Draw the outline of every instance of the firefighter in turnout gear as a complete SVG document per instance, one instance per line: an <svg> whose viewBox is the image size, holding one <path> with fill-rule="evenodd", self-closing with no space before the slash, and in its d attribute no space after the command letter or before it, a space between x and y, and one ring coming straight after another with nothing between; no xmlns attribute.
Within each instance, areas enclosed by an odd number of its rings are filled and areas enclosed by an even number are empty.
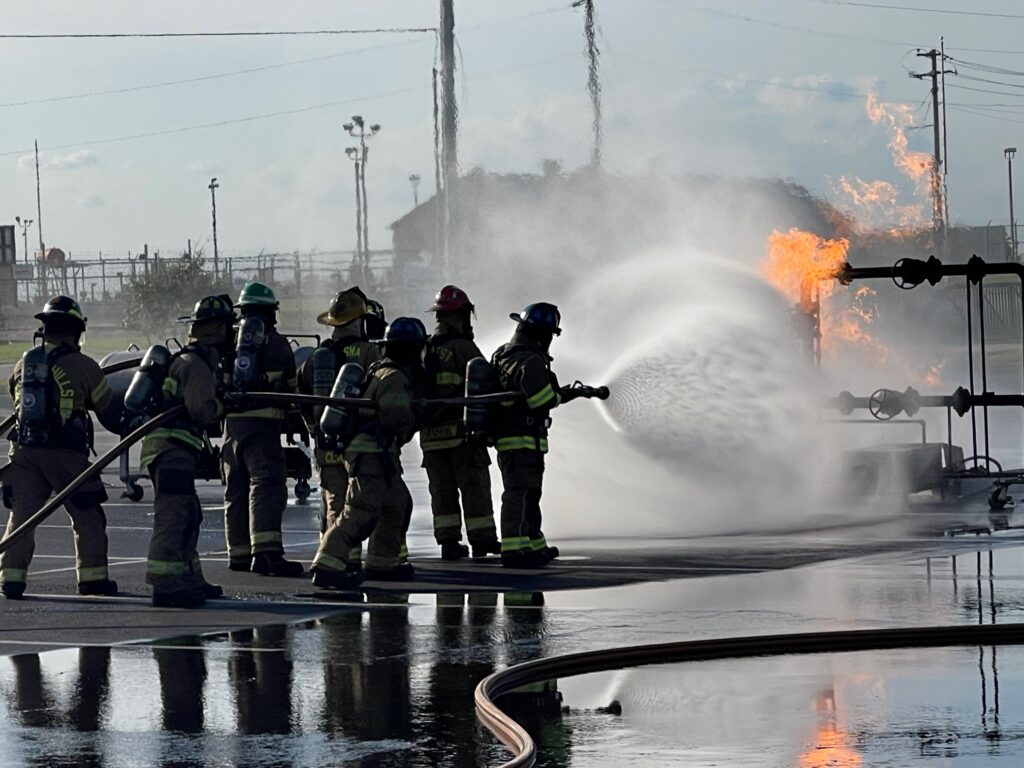
<svg viewBox="0 0 1024 768"><path fill-rule="evenodd" d="M287 487L284 449L281 442L284 408L273 406L233 412L226 417L222 455L222 468L225 484L225 526L230 569L275 576L298 577L305 573L302 564L283 559L282 519L287 503ZM231 391L242 392L248 389L294 392L298 382L293 354L287 339L276 331L277 301L272 290L262 283L250 282L243 287L237 305L241 314L236 352L228 386Z"/></svg>
<svg viewBox="0 0 1024 768"><path fill-rule="evenodd" d="M442 560L457 560L470 555L469 548L460 543L464 515L467 536L475 557L501 553L494 522L489 468L490 460L486 446L467 442L462 408L458 406L442 406L428 411L420 434L423 462L428 478L435 539L440 544ZM429 311L436 312L436 327L426 346L424 360L426 394L428 398L460 397L463 393L464 377L468 361L483 356L474 341L471 320L474 308L465 291L449 284L439 291Z"/></svg>
<svg viewBox="0 0 1024 768"><path fill-rule="evenodd" d="M359 288L351 288L336 295L327 311L318 315L317 322L333 329L331 337L319 346L331 353L327 359L330 375L323 374L328 393L342 365L351 362L358 363L365 371L382 356L379 346L369 341L364 335L364 317L369 309ZM303 408L303 414L311 434L316 440L315 456L319 472L323 511L321 518L321 536L340 516L344 507L348 484L348 473L345 467L343 452L336 439L323 434L319 428L319 416L321 409ZM299 393L316 395L316 379L321 373L318 367L325 358L316 350L299 369ZM361 560L361 553L356 553L355 560Z"/></svg>
<svg viewBox="0 0 1024 768"><path fill-rule="evenodd" d="M42 345L29 350L16 365L8 383L18 421L11 435L10 462L1 473L4 505L11 510L5 536L9 535L44 505L52 494L61 490L89 466L88 453L92 446L92 425L88 410L101 414L111 405L112 393L97 362L80 352L79 340L87 325L79 304L65 295L52 298L35 318L42 321ZM118 586L108 576L106 520L101 503L107 499L102 481L98 477L75 492L63 505L71 518L75 541L78 590L82 595L114 595ZM32 534L0 555L0 582L5 598L20 599L25 591L27 573L35 548Z"/></svg>
<svg viewBox="0 0 1024 768"><path fill-rule="evenodd" d="M495 443L503 484L501 507L501 546L502 564L511 567L540 567L558 556L557 547L548 546L541 529L541 499L550 410L560 404L560 387L550 367L551 358L548 352L553 336L560 335L560 314L554 304L536 303L526 307L520 315L509 315L518 325L510 343L498 348L492 358L492 365L497 375L501 390L521 392L523 399L507 402L495 407Z"/></svg>
<svg viewBox="0 0 1024 768"><path fill-rule="evenodd" d="M163 607L197 607L209 598L222 596L222 589L205 581L196 549L202 520L202 507L195 488L195 474L201 453L208 441L206 430L223 417L224 407L218 396L218 363L233 347L232 324L236 318L230 302L219 296L209 296L197 302L192 316L180 319L191 323L187 345L173 356L162 385L162 401L164 408L182 403L186 410L171 423L155 430L143 439L140 465L149 472L155 490L153 531L148 554L146 580L153 588L153 605Z"/></svg>
<svg viewBox="0 0 1024 768"><path fill-rule="evenodd" d="M331 526L323 538L313 564L313 584L319 587L350 588L362 582L363 574L352 567L351 555L368 537L365 577L381 580L405 580L413 577L412 565L401 562L401 551L412 508L412 499L402 476L400 456L402 446L411 440L419 424L414 402L419 393L422 381L422 356L427 331L418 319L400 317L389 325L384 340L384 358L371 366L366 376L362 397L371 400L374 407L351 412L349 418L355 419L352 438L345 448L345 462L350 477L344 512Z"/></svg>

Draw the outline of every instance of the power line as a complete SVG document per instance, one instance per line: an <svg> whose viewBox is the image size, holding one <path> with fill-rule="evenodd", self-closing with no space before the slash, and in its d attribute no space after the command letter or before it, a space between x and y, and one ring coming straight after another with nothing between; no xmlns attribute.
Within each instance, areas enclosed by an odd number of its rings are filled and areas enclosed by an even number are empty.
<svg viewBox="0 0 1024 768"><path fill-rule="evenodd" d="M997 121L1015 123L1024 123L1024 119L1014 119L1014 118L978 112L971 109L949 105L950 109L960 112Z"/></svg>
<svg viewBox="0 0 1024 768"><path fill-rule="evenodd" d="M1011 19L1024 19L1024 15L976 11L967 11L926 7L921 7L876 3L861 2L857 0L812 0L818 3L828 5L841 5L886 10L917 12L964 16Z"/></svg>
<svg viewBox="0 0 1024 768"><path fill-rule="evenodd" d="M425 87L417 85L335 101L212 122L113 137L42 147L45 152L115 143L145 138L157 137L206 129L259 121L273 118L310 112L328 108L381 99L422 91ZM486 78L535 67L548 67L553 62L577 58L575 54L560 54L527 62L485 71L475 74L476 78ZM0 152L0 158L24 154L33 151L32 148Z"/></svg>
<svg viewBox="0 0 1024 768"><path fill-rule="evenodd" d="M295 60L231 71L174 80L103 90L11 102L0 103L0 108L5 108L66 101L156 89L238 76L336 59L370 51L417 44L424 40L416 40L370 46L353 50L304 59Z"/></svg>
<svg viewBox="0 0 1024 768"><path fill-rule="evenodd" d="M948 84L947 87L950 88L988 94L997 95L1016 97L1022 97L1024 94L1004 91L980 88L969 86L958 85L952 84Z"/></svg>
<svg viewBox="0 0 1024 768"><path fill-rule="evenodd" d="M82 141L66 144L44 147L44 151L51 151L113 143L143 138L155 137L244 123L308 112L366 101L380 99L422 90L422 86L414 86L375 94L328 102L291 109L272 112L213 122L94 140ZM5 157L24 154L33 150L22 149L2 152L0 157Z"/></svg>
<svg viewBox="0 0 1024 768"><path fill-rule="evenodd" d="M112 39L135 38L191 38L226 37L298 36L344 35L422 33L436 33L436 27L393 27L387 28L294 30L234 31L210 32L159 32L143 33L139 32L123 33L6 33L0 34L0 39Z"/></svg>

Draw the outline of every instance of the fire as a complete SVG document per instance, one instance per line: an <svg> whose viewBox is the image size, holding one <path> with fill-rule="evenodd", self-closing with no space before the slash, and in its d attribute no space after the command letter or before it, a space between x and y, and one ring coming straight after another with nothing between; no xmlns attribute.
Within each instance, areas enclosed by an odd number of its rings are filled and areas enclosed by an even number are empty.
<svg viewBox="0 0 1024 768"><path fill-rule="evenodd" d="M846 261L849 242L846 238L827 240L812 233L793 228L787 233L773 231L769 238L767 259L761 264L761 272L768 281L794 303L800 301L807 285L813 284L820 300L831 294L835 286L834 278L838 275Z"/></svg>
<svg viewBox="0 0 1024 768"><path fill-rule="evenodd" d="M887 181L865 181L856 177L840 177L835 191L856 214L862 225L871 228L889 230L890 234L913 234L931 225L925 211L941 202L941 179L932 154L910 150L907 131L914 126L914 111L909 104L882 101L874 90L867 94L865 109L869 120L875 125L883 127L888 132L888 145L895 167L914 184L914 192L918 199L915 203L902 203L899 187Z"/></svg>
<svg viewBox="0 0 1024 768"><path fill-rule="evenodd" d="M791 228L786 234L775 230L769 237L768 254L760 268L762 275L778 290L806 311L817 303L821 333L821 350L834 357L840 342L855 345L865 351L874 362L883 363L888 357L888 349L874 338L866 328L874 320L874 310L871 301L875 292L866 287L859 288L853 295L843 292L843 301L833 297L837 284L836 279L846 261L849 241L845 239L824 239L813 233Z"/></svg>

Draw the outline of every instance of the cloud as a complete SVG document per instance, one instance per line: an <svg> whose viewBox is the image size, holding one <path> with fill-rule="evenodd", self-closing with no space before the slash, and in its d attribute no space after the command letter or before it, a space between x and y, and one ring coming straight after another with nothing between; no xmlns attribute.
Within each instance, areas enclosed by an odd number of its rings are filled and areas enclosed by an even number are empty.
<svg viewBox="0 0 1024 768"><path fill-rule="evenodd" d="M40 169L45 170L73 170L97 166L99 160L91 150L76 150L65 154L50 152L43 150L40 154ZM24 155L17 160L18 170L33 170L35 165L35 155Z"/></svg>
<svg viewBox="0 0 1024 768"><path fill-rule="evenodd" d="M97 193L86 198L80 203L83 208L100 208L106 206L106 200L102 195Z"/></svg>

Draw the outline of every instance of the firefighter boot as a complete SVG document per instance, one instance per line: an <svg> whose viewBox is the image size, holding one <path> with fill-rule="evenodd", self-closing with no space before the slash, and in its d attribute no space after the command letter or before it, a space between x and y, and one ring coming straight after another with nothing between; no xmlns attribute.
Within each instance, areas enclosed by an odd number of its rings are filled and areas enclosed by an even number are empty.
<svg viewBox="0 0 1024 768"><path fill-rule="evenodd" d="M305 570L301 563L286 560L281 552L258 552L253 555L250 570L254 573L264 575L295 578L304 576Z"/></svg>
<svg viewBox="0 0 1024 768"><path fill-rule="evenodd" d="M155 607L166 607L189 608L199 607L205 603L205 596L201 588L194 589L184 589L166 592L160 592L154 591L152 598L152 605Z"/></svg>
<svg viewBox="0 0 1024 768"><path fill-rule="evenodd" d="M337 572L327 570L314 566L311 568L312 576L312 582L314 586L324 589L352 589L359 586L363 580L363 575L361 571L357 572L353 571Z"/></svg>
<svg viewBox="0 0 1024 768"><path fill-rule="evenodd" d="M19 600L23 597L26 586L25 582L12 581L2 582L2 591L5 598L10 599Z"/></svg>
<svg viewBox="0 0 1024 768"><path fill-rule="evenodd" d="M118 594L118 587L117 582L109 579L102 579L98 580L85 581L78 584L78 594L83 595L112 596Z"/></svg>
<svg viewBox="0 0 1024 768"><path fill-rule="evenodd" d="M495 540L472 545L472 557L476 559L486 558L489 554L501 555L501 545L499 541Z"/></svg>
<svg viewBox="0 0 1024 768"><path fill-rule="evenodd" d="M461 543L455 542L446 542L441 544L441 556L442 560L453 561L465 558L469 555L469 548Z"/></svg>

